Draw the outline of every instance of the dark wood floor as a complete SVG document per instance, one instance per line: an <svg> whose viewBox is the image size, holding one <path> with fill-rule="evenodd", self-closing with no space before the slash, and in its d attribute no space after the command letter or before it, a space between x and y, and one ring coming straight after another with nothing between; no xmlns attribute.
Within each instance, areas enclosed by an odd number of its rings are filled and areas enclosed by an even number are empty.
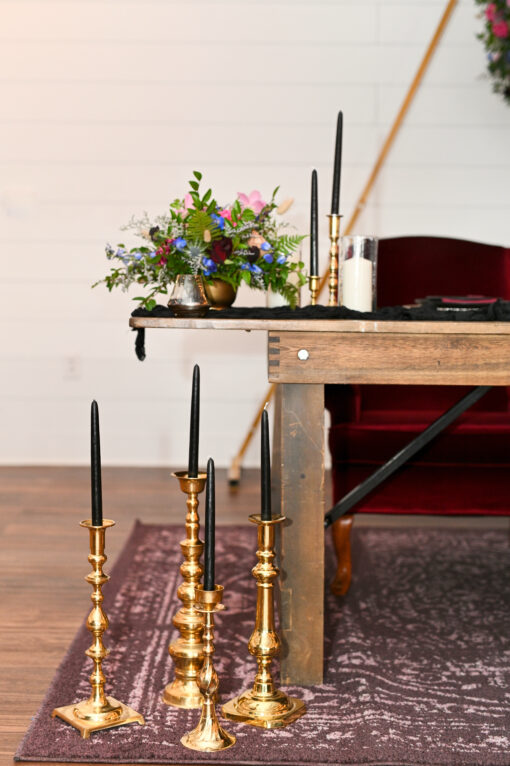
<svg viewBox="0 0 510 766"><path fill-rule="evenodd" d="M0 562L2 620L0 647L0 766L12 763L13 754L29 723L38 708L56 668L86 612L89 597L82 579L88 571L86 534L78 522L90 515L90 489L88 468L15 468L1 467L0 472ZM108 536L108 571L127 538L133 521L138 518L147 523L183 523L185 512L184 498L169 470L160 468L105 468L103 472L104 514L118 523ZM217 520L219 524L247 522L248 515L258 510L259 497L258 470L246 470L239 490L229 491L225 471L217 471ZM508 526L508 519L440 519L429 517L384 517L362 516L356 522L365 525L410 524Z"/></svg>

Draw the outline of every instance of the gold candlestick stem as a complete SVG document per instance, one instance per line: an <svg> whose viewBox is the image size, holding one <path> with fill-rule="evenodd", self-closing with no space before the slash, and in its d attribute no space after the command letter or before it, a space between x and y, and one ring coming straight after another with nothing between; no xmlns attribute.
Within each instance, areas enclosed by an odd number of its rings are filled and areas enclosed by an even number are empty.
<svg viewBox="0 0 510 766"><path fill-rule="evenodd" d="M111 578L103 572L103 566L107 559L105 552L105 530L114 525L114 521L105 518L101 526L94 526L89 518L79 524L89 530L90 544L90 554L88 558L93 570L85 579L94 588L91 597L93 607L87 619L86 625L93 637L93 644L84 653L93 660L94 668L90 678L92 689L90 698L81 702L53 709L52 717L59 717L79 730L83 738L88 738L91 732L135 722L141 725L145 723L143 716L125 704L104 694L105 678L102 668L102 662L109 653L102 640L103 633L109 627L108 619L102 608L103 597L102 587Z"/></svg>
<svg viewBox="0 0 510 766"><path fill-rule="evenodd" d="M204 627L204 616L195 609L195 588L199 584L203 571L200 561L204 545L199 536L200 522L198 512L198 495L205 489L206 473L199 473L196 478L190 478L187 472L183 471L172 474L179 482L181 490L187 495L186 538L180 544L184 560L179 570L184 580L177 590L177 596L182 602L182 606L173 618L173 623L180 633L180 637L169 646L169 652L175 664L175 679L165 687L162 700L167 704L186 709L200 708L202 704L202 696L197 684L198 675L203 663L204 653L202 638Z"/></svg>
<svg viewBox="0 0 510 766"><path fill-rule="evenodd" d="M285 727L307 712L303 701L287 696L283 691L276 689L270 669L271 662L280 650L280 639L275 629L273 593L274 582L280 573L274 562L275 553L274 548L275 525L284 522L285 516L279 516L264 522L259 515L252 515L249 520L258 525L258 536L257 565L253 568L252 573L257 582L257 598L255 627L248 645L249 652L256 657L258 667L253 688L226 703L222 709L224 717L236 721L268 729Z"/></svg>
<svg viewBox="0 0 510 766"><path fill-rule="evenodd" d="M319 291L319 276L315 275L310 275L308 278L309 282L310 298L310 305L317 305L317 299Z"/></svg>
<svg viewBox="0 0 510 766"><path fill-rule="evenodd" d="M329 224L329 237L330 241L329 260L329 276L328 280L329 294L328 306L338 306L338 279L339 249L338 242L340 231L340 222L341 216L338 214L328 214Z"/></svg>
<svg viewBox="0 0 510 766"><path fill-rule="evenodd" d="M203 696L202 712L198 726L193 730L181 738L181 742L186 748L208 752L226 749L235 744L236 738L224 730L219 724L215 709L215 698L219 684L218 677L213 664L214 644L214 613L223 609L222 599L223 595L223 586L216 585L214 591L204 591L203 586L199 585L196 590L195 599L195 608L205 615L205 623L203 636L204 648L204 662L198 678L198 685Z"/></svg>

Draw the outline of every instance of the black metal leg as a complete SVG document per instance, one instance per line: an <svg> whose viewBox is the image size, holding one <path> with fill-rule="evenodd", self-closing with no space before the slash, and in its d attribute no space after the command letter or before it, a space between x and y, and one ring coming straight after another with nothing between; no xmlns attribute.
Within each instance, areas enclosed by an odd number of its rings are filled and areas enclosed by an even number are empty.
<svg viewBox="0 0 510 766"><path fill-rule="evenodd" d="M486 394L492 386L477 386L436 420L407 445L366 479L348 493L325 514L324 526L327 527L349 511L369 493L377 487L468 409Z"/></svg>

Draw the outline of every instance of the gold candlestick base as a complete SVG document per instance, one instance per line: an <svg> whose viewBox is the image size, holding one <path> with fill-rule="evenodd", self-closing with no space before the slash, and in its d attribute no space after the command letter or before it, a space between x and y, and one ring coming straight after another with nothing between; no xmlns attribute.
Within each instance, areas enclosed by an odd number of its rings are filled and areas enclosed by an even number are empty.
<svg viewBox="0 0 510 766"><path fill-rule="evenodd" d="M258 694L252 689L231 700L222 707L222 713L224 717L230 720L268 729L282 728L292 723L306 712L306 707L303 701L290 697L280 690L275 690L268 696Z"/></svg>
<svg viewBox="0 0 510 766"><path fill-rule="evenodd" d="M258 668L253 687L227 703L222 708L223 715L228 719L267 729L281 728L290 724L307 711L303 701L288 696L282 691L275 688L270 668L273 658L278 655L280 648L280 639L275 629L273 594L274 580L279 576L279 570L274 564L274 542L275 526L285 520L284 516L275 517L267 521L262 520L260 515L252 515L249 520L258 525L258 536L257 565L253 568L252 573L257 582L257 599L255 627L248 645L249 652L256 657Z"/></svg>
<svg viewBox="0 0 510 766"><path fill-rule="evenodd" d="M89 700L78 703L57 708L53 710L52 717L58 717L79 730L82 737L86 739L95 731L136 722L143 726L145 722L143 716L130 707L109 696L106 697L107 703L104 710L100 713L95 712L93 705L91 705Z"/></svg>
<svg viewBox="0 0 510 766"><path fill-rule="evenodd" d="M214 667L212 659L214 652L214 613L223 609L222 599L223 595L223 586L216 585L214 591L204 591L200 584L195 591L195 609L204 614L205 622L203 637L204 645L204 662L198 678L198 685L203 696L203 705L199 723L196 728L181 738L181 743L187 748L199 751L211 752L226 749L234 745L236 741L235 737L224 730L219 724L216 713L214 699L218 689L218 677Z"/></svg>
<svg viewBox="0 0 510 766"><path fill-rule="evenodd" d="M200 561L204 545L199 536L198 494L204 490L207 475L200 472L196 478L190 478L186 470L172 474L179 482L181 490L187 495L186 538L180 544L184 561L180 568L183 581L177 591L177 596L182 602L182 606L173 618L173 623L180 633L180 637L169 646L169 652L174 662L174 680L166 686L162 699L166 704L185 709L201 708L203 699L197 684L198 675L203 664L204 652L202 637L204 626L204 616L195 609L195 588L199 584L203 571Z"/></svg>
<svg viewBox="0 0 510 766"><path fill-rule="evenodd" d="M340 231L340 222L341 216L338 214L328 214L329 224L329 237L330 241L329 260L329 276L328 281L329 295L328 306L338 306L338 279L339 249L338 242Z"/></svg>
<svg viewBox="0 0 510 766"><path fill-rule="evenodd" d="M94 661L94 669L90 677L92 692L88 700L54 709L51 716L60 718L80 731L82 738L88 738L92 732L136 722L142 726L145 722L143 716L127 705L111 697L107 697L104 692L105 678L102 669L102 662L109 653L102 640L102 635L108 627L108 619L102 608L103 595L102 587L111 578L102 571L107 558L104 552L105 544L105 530L114 525L114 521L105 518L101 526L94 526L91 520L87 519L79 524L89 530L90 546L90 554L88 558L93 570L85 579L94 588L91 597L93 605L86 624L93 637L93 643L84 653Z"/></svg>
<svg viewBox="0 0 510 766"><path fill-rule="evenodd" d="M309 282L310 298L310 305L317 305L317 300L319 289L319 277L316 275L310 275L308 278Z"/></svg>

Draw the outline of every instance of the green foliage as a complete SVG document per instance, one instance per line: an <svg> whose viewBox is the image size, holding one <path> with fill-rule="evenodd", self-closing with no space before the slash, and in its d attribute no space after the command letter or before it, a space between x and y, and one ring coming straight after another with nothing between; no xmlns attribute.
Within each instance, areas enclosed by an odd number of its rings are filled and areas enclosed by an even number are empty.
<svg viewBox="0 0 510 766"><path fill-rule="evenodd" d="M221 238L222 232L212 220L210 215L204 210L192 210L187 220L187 237L191 240L200 241L204 241L204 233L208 231L212 240Z"/></svg>
<svg viewBox="0 0 510 766"><path fill-rule="evenodd" d="M505 0L474 0L477 4L483 7L484 31L478 34L478 38L483 41L487 52L487 66L489 73L493 80L493 90L503 96L504 100L510 104L510 7Z"/></svg>

